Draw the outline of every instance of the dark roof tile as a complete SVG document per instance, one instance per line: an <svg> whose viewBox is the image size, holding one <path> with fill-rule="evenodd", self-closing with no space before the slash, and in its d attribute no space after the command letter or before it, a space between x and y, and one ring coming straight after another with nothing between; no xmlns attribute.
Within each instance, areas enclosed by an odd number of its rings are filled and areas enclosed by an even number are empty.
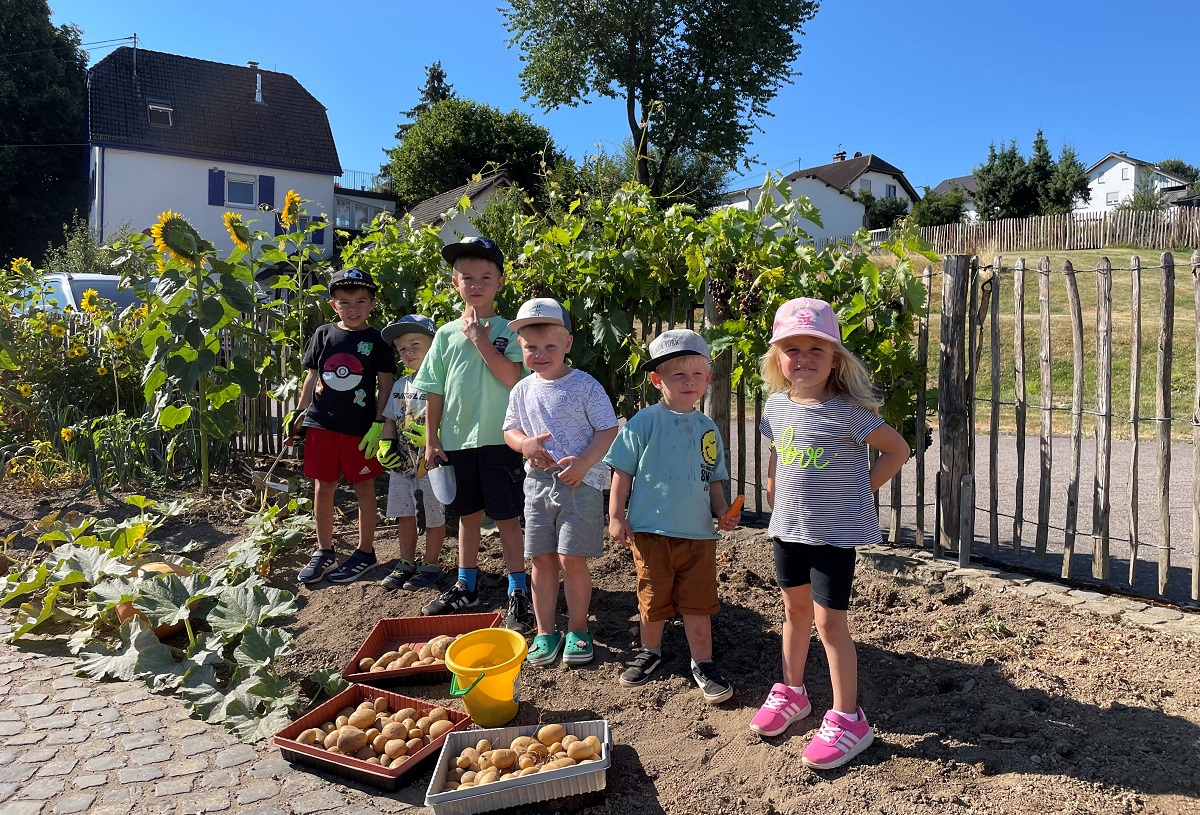
<svg viewBox="0 0 1200 815"><path fill-rule="evenodd" d="M798 170L787 177L789 182L801 177L816 177L837 189L844 190L850 187L853 181L866 172L873 171L896 176L901 186L913 201L919 200L920 196L910 184L900 169L872 154L868 154L819 166Z"/></svg>
<svg viewBox="0 0 1200 815"><path fill-rule="evenodd" d="M501 172L488 176L424 200L413 206L409 212L416 221L423 224L433 224L439 221L441 215L456 205L464 195L473 200L499 182L506 186L511 183L507 172Z"/></svg>

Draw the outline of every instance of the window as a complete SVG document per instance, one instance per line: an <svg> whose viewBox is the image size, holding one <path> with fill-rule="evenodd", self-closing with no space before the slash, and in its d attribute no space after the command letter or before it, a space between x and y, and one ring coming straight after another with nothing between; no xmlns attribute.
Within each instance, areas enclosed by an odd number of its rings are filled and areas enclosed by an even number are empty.
<svg viewBox="0 0 1200 815"><path fill-rule="evenodd" d="M1117 205L1119 202L1119 193L1115 192L1111 192L1106 194L1106 205Z"/></svg>
<svg viewBox="0 0 1200 815"><path fill-rule="evenodd" d="M1127 166L1123 166L1121 169L1121 180L1130 180L1130 168Z"/></svg>
<svg viewBox="0 0 1200 815"><path fill-rule="evenodd" d="M870 192L872 188L870 179L860 179L859 186L860 191Z"/></svg>
<svg viewBox="0 0 1200 815"><path fill-rule="evenodd" d="M344 199L336 198L335 215L335 225L339 228L350 228L350 215L351 207L350 203Z"/></svg>
<svg viewBox="0 0 1200 815"><path fill-rule="evenodd" d="M164 103L149 103L148 110L149 124L168 127L172 126L173 110L170 106Z"/></svg>
<svg viewBox="0 0 1200 815"><path fill-rule="evenodd" d="M884 198L893 198L897 197L897 189L896 185L888 184L885 187L885 191Z"/></svg>
<svg viewBox="0 0 1200 815"><path fill-rule="evenodd" d="M256 206L256 176L226 173L226 203L230 205L252 207Z"/></svg>

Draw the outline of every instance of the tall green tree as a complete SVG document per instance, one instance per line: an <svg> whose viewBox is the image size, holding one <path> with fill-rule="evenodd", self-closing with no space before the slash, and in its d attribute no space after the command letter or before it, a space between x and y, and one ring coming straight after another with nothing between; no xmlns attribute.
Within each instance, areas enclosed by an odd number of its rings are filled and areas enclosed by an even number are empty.
<svg viewBox="0 0 1200 815"><path fill-rule="evenodd" d="M925 185L921 200L914 204L912 211L912 220L918 227L935 226L962 222L964 218L966 199L964 190L956 185L952 185L946 193L938 193Z"/></svg>
<svg viewBox="0 0 1200 815"><path fill-rule="evenodd" d="M47 245L56 239L77 210L85 210L87 196L85 130L86 55L80 48L80 30L73 25L53 26L47 0L0 0L0 119L0 256L26 256L38 261Z"/></svg>
<svg viewBox="0 0 1200 815"><path fill-rule="evenodd" d="M742 159L760 118L770 115L768 106L784 83L792 81L802 27L816 14L820 0L629 0L616 4L590 0L511 0L503 12L515 44L523 51L522 85L526 98L535 98L547 110L589 102L590 96L622 100L631 139L638 146L637 179L658 196L666 190L672 160L683 151L707 155L730 167Z"/></svg>
<svg viewBox="0 0 1200 815"><path fill-rule="evenodd" d="M1086 169L1071 146L1064 145L1055 166L1048 185L1040 192L1041 214L1063 214L1073 210L1076 200L1089 201L1091 196L1090 183Z"/></svg>
<svg viewBox="0 0 1200 815"><path fill-rule="evenodd" d="M424 84L419 90L419 101L411 108L401 114L410 121L399 123L396 136L397 141L402 141L420 115L429 110L439 102L457 98L452 85L447 82L447 76L440 60L426 67L426 80Z"/></svg>
<svg viewBox="0 0 1200 815"><path fill-rule="evenodd" d="M987 160L973 171L977 184L975 198L981 219L1022 218L1072 211L1076 198L1086 201L1090 199L1089 184L1085 169L1072 148L1064 145L1057 161L1053 159L1043 134L1039 128L1034 141L1032 154L1027 162L1014 140L998 149L994 141L990 146Z"/></svg>
<svg viewBox="0 0 1200 815"><path fill-rule="evenodd" d="M861 191L857 193L857 199L865 206L864 221L864 226L870 230L890 228L901 218L909 213L909 206L906 199L897 197L876 198L870 191Z"/></svg>
<svg viewBox="0 0 1200 815"><path fill-rule="evenodd" d="M1163 170L1186 178L1191 184L1195 184L1200 181L1200 167L1198 167L1178 158L1169 158L1158 162L1158 167Z"/></svg>
<svg viewBox="0 0 1200 815"><path fill-rule="evenodd" d="M382 171L392 178L398 202L404 208L467 183L474 174L506 169L515 183L537 195L541 189L539 181L543 162L551 169L561 158L547 129L533 123L528 115L515 110L505 114L494 107L470 100L451 99L436 103L419 117L401 142L391 150Z"/></svg>
<svg viewBox="0 0 1200 815"><path fill-rule="evenodd" d="M1055 162L1043 132L1039 127L1036 133L1032 148L1032 152L1026 166L1026 182L1028 186L1026 207L1030 210L1030 214L1040 214L1043 208L1041 199L1044 191L1048 188L1055 170Z"/></svg>

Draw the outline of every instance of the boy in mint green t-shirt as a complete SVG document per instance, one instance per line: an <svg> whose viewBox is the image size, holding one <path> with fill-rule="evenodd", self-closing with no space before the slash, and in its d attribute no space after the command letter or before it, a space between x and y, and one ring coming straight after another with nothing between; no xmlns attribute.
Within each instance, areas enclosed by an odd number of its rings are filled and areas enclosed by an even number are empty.
<svg viewBox="0 0 1200 815"><path fill-rule="evenodd" d="M483 512L496 522L508 575L507 627L523 634L533 629L534 621L524 566L520 513L523 507L524 468L521 455L506 445L502 428L510 391L522 375L521 353L516 334L494 310L494 302L503 283L504 256L496 244L487 238L467 238L443 247L443 257L453 268L454 285L465 305L460 319L441 326L413 384L427 395L426 418L426 462L430 469L446 462L454 468L457 495L446 509L459 517L459 566L457 583L421 609L424 616L452 613L478 605L477 564Z"/></svg>

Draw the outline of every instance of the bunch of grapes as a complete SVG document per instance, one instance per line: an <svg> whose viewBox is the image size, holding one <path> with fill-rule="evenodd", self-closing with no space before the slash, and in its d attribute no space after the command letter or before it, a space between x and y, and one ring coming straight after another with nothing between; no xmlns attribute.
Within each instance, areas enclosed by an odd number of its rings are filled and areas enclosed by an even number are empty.
<svg viewBox="0 0 1200 815"><path fill-rule="evenodd" d="M757 316L763 306L762 293L753 287L755 276L752 268L743 264L736 267L734 275L739 285L736 298L743 316L750 317Z"/></svg>
<svg viewBox="0 0 1200 815"><path fill-rule="evenodd" d="M722 319L729 318L729 305L731 301L732 290L727 280L710 279L708 283L708 290L713 300L714 306L718 316Z"/></svg>

